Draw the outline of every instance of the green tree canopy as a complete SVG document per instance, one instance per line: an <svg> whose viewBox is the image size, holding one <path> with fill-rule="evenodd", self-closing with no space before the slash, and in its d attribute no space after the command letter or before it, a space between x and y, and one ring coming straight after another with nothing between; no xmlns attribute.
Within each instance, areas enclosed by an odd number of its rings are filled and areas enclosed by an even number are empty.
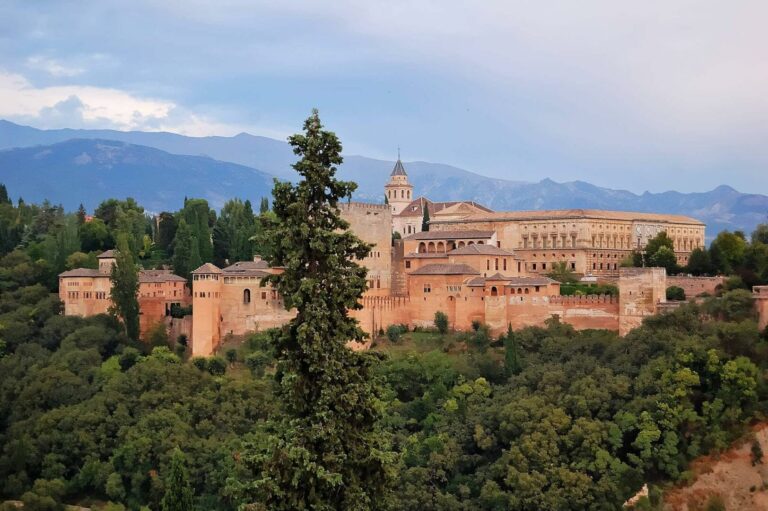
<svg viewBox="0 0 768 511"><path fill-rule="evenodd" d="M139 315L138 292L139 288L138 269L128 245L127 234L121 234L118 238L115 266L112 267L110 296L112 303L111 312L123 322L127 335L134 340L139 340Z"/></svg>

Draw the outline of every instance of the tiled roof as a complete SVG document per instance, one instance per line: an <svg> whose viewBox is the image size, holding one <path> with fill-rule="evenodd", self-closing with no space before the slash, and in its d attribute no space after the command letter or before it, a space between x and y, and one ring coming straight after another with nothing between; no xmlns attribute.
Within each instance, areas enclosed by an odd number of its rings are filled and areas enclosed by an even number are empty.
<svg viewBox="0 0 768 511"><path fill-rule="evenodd" d="M487 255L514 256L513 253L495 246L486 244L471 244L473 245L468 245L452 250L447 253L450 255Z"/></svg>
<svg viewBox="0 0 768 511"><path fill-rule="evenodd" d="M507 221L522 220L533 220L542 221L576 219L593 219L608 220L641 221L660 223L676 223L704 225L701 221L688 216L656 213L635 212L587 209L568 209L564 210L542 210L524 211L494 212L478 214L459 221L463 223L468 222ZM431 220L436 223L444 222L451 224L452 220Z"/></svg>
<svg viewBox="0 0 768 511"><path fill-rule="evenodd" d="M112 249L103 252L96 257L99 258L115 258L116 256L116 250Z"/></svg>
<svg viewBox="0 0 768 511"><path fill-rule="evenodd" d="M261 260L257 261L245 261L237 262L223 269L223 273L229 276L255 276L262 277L270 275L268 262Z"/></svg>
<svg viewBox="0 0 768 511"><path fill-rule="evenodd" d="M408 258L430 259L433 258L447 258L448 254L441 252L428 253L424 253L410 252L403 257Z"/></svg>
<svg viewBox="0 0 768 511"><path fill-rule="evenodd" d="M400 159L398 159L391 173L391 176L396 176L398 175L407 176L406 172L404 168Z"/></svg>
<svg viewBox="0 0 768 511"><path fill-rule="evenodd" d="M479 275L479 272L470 266L465 264L446 264L437 263L426 265L410 273L410 275Z"/></svg>
<svg viewBox="0 0 768 511"><path fill-rule="evenodd" d="M144 283L178 282L185 282L186 279L173 273L169 270L141 270L139 273L139 282Z"/></svg>
<svg viewBox="0 0 768 511"><path fill-rule="evenodd" d="M484 213L492 213L492 210L484 206L473 201L460 201L438 202L434 202L422 196L415 199L404 208L401 213L395 216L406 217L423 217L423 209L425 204L429 211L431 220L434 221L437 214L447 209L463 204L469 205L479 210Z"/></svg>
<svg viewBox="0 0 768 511"><path fill-rule="evenodd" d="M485 281L486 279L482 277L474 277L465 282L466 285L472 287L484 287L485 285Z"/></svg>
<svg viewBox="0 0 768 511"><path fill-rule="evenodd" d="M223 271L216 266L210 263L205 263L195 270L190 273L195 274L221 274Z"/></svg>
<svg viewBox="0 0 768 511"><path fill-rule="evenodd" d="M506 282L505 286L511 287L512 286L536 286L540 286L554 284L559 284L559 282L555 280L545 277L513 277L511 278L505 278Z"/></svg>
<svg viewBox="0 0 768 511"><path fill-rule="evenodd" d="M267 262L263 260L259 260L257 261L243 261L237 262L223 269L223 271L228 272L243 271L254 270L258 269L261 270L270 268Z"/></svg>
<svg viewBox="0 0 768 511"><path fill-rule="evenodd" d="M413 234L405 238L407 240L437 240L470 239L490 239L493 235L495 231L471 230L445 230L443 231L424 231Z"/></svg>
<svg viewBox="0 0 768 511"><path fill-rule="evenodd" d="M65 278L70 277L99 277L110 278L109 274L98 272L100 271L95 269L81 268L78 268L60 273L59 277Z"/></svg>

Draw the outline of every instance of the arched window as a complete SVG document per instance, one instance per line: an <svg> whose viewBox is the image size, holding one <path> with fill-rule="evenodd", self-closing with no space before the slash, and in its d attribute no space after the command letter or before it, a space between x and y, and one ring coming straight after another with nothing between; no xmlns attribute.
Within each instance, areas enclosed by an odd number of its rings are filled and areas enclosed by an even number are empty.
<svg viewBox="0 0 768 511"><path fill-rule="evenodd" d="M462 241L459 241L458 246L460 248L464 247L465 245L466 244Z"/></svg>
<svg viewBox="0 0 768 511"><path fill-rule="evenodd" d="M492 286L491 291L491 296L498 296L498 291L496 286Z"/></svg>
<svg viewBox="0 0 768 511"><path fill-rule="evenodd" d="M250 289L245 289L243 292L243 303L245 304L249 304L251 301L251 293Z"/></svg>
<svg viewBox="0 0 768 511"><path fill-rule="evenodd" d="M510 294L514 295L515 294L515 290L514 288L510 288Z"/></svg>
<svg viewBox="0 0 768 511"><path fill-rule="evenodd" d="M437 245L437 252L443 253L444 251L445 253L445 247L443 242L441 240Z"/></svg>
<svg viewBox="0 0 768 511"><path fill-rule="evenodd" d="M435 253L435 246L434 242L429 242L428 246L427 247L427 252L430 253Z"/></svg>
<svg viewBox="0 0 768 511"><path fill-rule="evenodd" d="M526 293L524 294L529 294L529 288L526 287L524 291Z"/></svg>
<svg viewBox="0 0 768 511"><path fill-rule="evenodd" d="M424 242L420 242L418 248L418 253L425 253L427 252L427 248L425 243Z"/></svg>

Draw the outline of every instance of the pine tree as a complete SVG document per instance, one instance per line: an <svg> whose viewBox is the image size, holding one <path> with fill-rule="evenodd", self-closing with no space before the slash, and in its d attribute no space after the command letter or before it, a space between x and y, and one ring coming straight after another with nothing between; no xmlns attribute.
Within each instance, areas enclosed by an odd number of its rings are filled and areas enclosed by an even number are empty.
<svg viewBox="0 0 768 511"><path fill-rule="evenodd" d="M110 312L120 318L124 325L128 336L135 341L139 339L139 315L138 294L139 286L137 265L135 265L126 234L122 233L118 237L116 257L116 262L112 269L111 280L112 285L110 295L112 303Z"/></svg>
<svg viewBox="0 0 768 511"><path fill-rule="evenodd" d="M161 501L161 511L190 511L193 507L193 498L194 496L185 465L185 459L183 454L177 446L173 452L167 476L164 478L165 492Z"/></svg>
<svg viewBox="0 0 768 511"><path fill-rule="evenodd" d="M425 201L423 205L422 231L425 232L429 231L429 226L430 216L429 212L428 205Z"/></svg>
<svg viewBox="0 0 768 511"><path fill-rule="evenodd" d="M304 134L293 135L289 140L300 160L293 166L302 178L298 184L275 182L273 210L278 220L269 234L276 249L268 261L274 266L284 266L285 272L268 278L282 294L287 308L295 307L298 315L274 337L278 355L277 392L285 408L286 417L272 422L273 437L262 451L254 446L243 458L256 479L242 485L244 499L255 503L248 509L291 510L380 510L387 506L392 456L384 445L378 422L380 417L379 392L373 373L377 359L374 354L354 352L346 346L348 341L362 339L364 335L355 320L349 317L348 310L360 307L358 302L366 286L366 269L355 263L369 253L370 247L355 236L340 215L338 201L350 195L357 185L335 179L336 167L342 162L340 142L334 133L323 130L316 109L304 123Z"/></svg>
<svg viewBox="0 0 768 511"><path fill-rule="evenodd" d="M12 202L8 194L7 188L4 184L0 184L0 204L12 204Z"/></svg>

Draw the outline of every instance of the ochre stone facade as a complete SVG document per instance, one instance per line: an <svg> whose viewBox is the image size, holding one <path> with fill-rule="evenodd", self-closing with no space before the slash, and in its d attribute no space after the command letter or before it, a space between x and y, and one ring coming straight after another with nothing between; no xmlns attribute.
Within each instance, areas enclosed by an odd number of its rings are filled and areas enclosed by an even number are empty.
<svg viewBox="0 0 768 511"><path fill-rule="evenodd" d="M753 289L753 295L755 299L755 304L758 314L758 325L761 331L768 328L768 286L755 286Z"/></svg>
<svg viewBox="0 0 768 511"><path fill-rule="evenodd" d="M686 299L690 300L702 295L707 295L714 296L722 287L726 279L724 276L708 277L678 276L667 276L667 287L677 286L683 289L685 293Z"/></svg>
<svg viewBox="0 0 768 511"><path fill-rule="evenodd" d="M686 216L579 209L569 210L531 211L477 214L460 220L437 220L430 222L430 232L466 230L494 231L498 247L511 251L526 261L526 271L538 274L545 274L551 271L555 263L565 263L573 272L585 275L617 275L622 260L635 250L642 249L649 239L664 231L672 238L679 263L685 265L692 250L704 246L704 224Z"/></svg>
<svg viewBox="0 0 768 511"><path fill-rule="evenodd" d="M691 250L704 245L704 224L684 216L592 210L565 210L498 213L473 202L434 202L422 197L415 198L404 167L399 159L385 188L388 205L350 203L338 206L353 233L372 246L370 255L359 263L367 268L368 288L361 300L362 309L349 312L369 334L393 324L432 327L437 311L447 314L452 329L469 330L475 320L488 325L495 336L512 328L538 325L555 316L579 329L593 328L614 330L623 334L640 325L644 318L666 308L666 287L678 284L690 297L705 292L713 294L721 278L666 277L664 268L620 268L621 260L663 230L673 239L679 262L685 264ZM192 355L205 357L215 352L225 337L283 325L296 315L288 309L275 289L261 283L265 276L282 271L257 260L236 263L222 269L207 263L194 271L191 298L187 290L178 303L193 303L192 321L171 322L174 329L191 335ZM76 270L62 274L60 290L66 314L90 315L108 310L110 259L105 257L98 270ZM140 295L143 330L164 317L183 286L165 273L143 273ZM560 283L545 276L561 261L573 272L613 282L619 287L619 296L560 296ZM754 289L763 323L767 315L768 290ZM429 231L422 232L422 216L426 208L430 215ZM395 231L404 236L393 241Z"/></svg>
<svg viewBox="0 0 768 511"><path fill-rule="evenodd" d="M115 262L115 251L109 250L98 256L99 270L82 268L66 271L59 275L59 296L64 305L64 315L90 316L107 313L111 305L110 295L111 289L110 273ZM191 295L185 279L174 274L168 270L140 270L138 299L140 310L140 333L143 337L153 325L168 321L173 306L188 306L191 302Z"/></svg>

